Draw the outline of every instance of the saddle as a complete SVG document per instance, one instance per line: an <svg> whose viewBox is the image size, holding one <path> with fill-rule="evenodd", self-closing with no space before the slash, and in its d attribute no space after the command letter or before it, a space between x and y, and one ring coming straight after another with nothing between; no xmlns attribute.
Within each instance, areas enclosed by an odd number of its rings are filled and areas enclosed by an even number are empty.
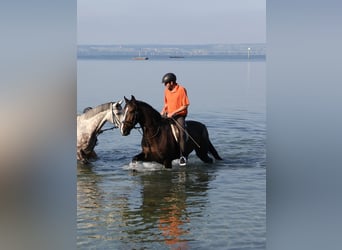
<svg viewBox="0 0 342 250"><path fill-rule="evenodd" d="M172 123L170 124L172 132L172 133L177 143L179 143L179 136L180 132L181 132L179 127L176 124ZM185 143L188 139L188 133L185 133L184 138ZM186 127L185 128L186 130Z"/></svg>

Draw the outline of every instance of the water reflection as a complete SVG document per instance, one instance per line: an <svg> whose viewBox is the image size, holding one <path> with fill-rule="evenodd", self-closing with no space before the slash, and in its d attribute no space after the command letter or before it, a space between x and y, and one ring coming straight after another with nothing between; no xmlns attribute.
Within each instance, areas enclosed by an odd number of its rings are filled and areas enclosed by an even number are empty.
<svg viewBox="0 0 342 250"><path fill-rule="evenodd" d="M187 225L189 222L189 216L187 213L187 208L186 201L187 197L186 190L186 176L185 172L172 172L165 171L150 175L145 175L141 176L142 192L142 199L141 214L145 223L150 223L152 222L159 231L156 232L167 245L173 246L174 249L187 249L187 238L186 236L189 232L189 228Z"/></svg>
<svg viewBox="0 0 342 250"><path fill-rule="evenodd" d="M96 175L92 170L91 166L78 165L78 169L77 192L78 203L80 206L80 208L88 208L97 209L101 207L101 194L100 196L101 191L98 186L97 183L102 180L100 175Z"/></svg>
<svg viewBox="0 0 342 250"><path fill-rule="evenodd" d="M209 172L201 166L188 169L184 168L170 171L165 170L145 173L130 173L126 171L120 174L114 172L105 175L97 173L91 169L79 169L77 186L78 190L78 245L85 247L89 245L106 246L110 240L117 247L141 248L150 247L176 249L189 249L190 242L196 239L191 230L194 226L191 218L201 217L208 201L207 193L209 181L214 177L213 171ZM121 178L120 182L130 186L123 189L115 188L115 178ZM94 244L96 240L100 241Z"/></svg>
<svg viewBox="0 0 342 250"><path fill-rule="evenodd" d="M193 215L192 212L196 211L193 207L198 208L200 202L200 207L204 208L208 200L205 196L208 188L209 177L208 173L201 171L188 172L185 168L177 171L163 171L140 175L142 204L140 209L135 211L141 216L145 225L151 225L149 234L154 234L153 240L162 241L172 249L188 249L188 242L192 240L190 231L191 225L190 219Z"/></svg>

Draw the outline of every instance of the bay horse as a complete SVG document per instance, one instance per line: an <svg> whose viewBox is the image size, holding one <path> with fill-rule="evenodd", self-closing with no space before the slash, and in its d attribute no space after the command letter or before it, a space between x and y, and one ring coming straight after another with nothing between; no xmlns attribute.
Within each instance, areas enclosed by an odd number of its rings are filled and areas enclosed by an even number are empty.
<svg viewBox="0 0 342 250"><path fill-rule="evenodd" d="M83 163L88 163L90 159L96 159L97 156L94 149L97 144L97 135L103 132L101 129L106 122L110 122L116 127L120 127L121 123L122 113L122 108L121 103L123 102L122 100L118 102L110 102L99 105L94 108L89 108L85 109L83 114L77 115L77 159Z"/></svg>
<svg viewBox="0 0 342 250"><path fill-rule="evenodd" d="M173 119L164 117L150 105L142 101L138 101L132 94L131 101L124 97L126 103L123 111L124 111L121 128L121 134L125 136L129 135L131 131L138 123L142 129L142 139L141 144L142 148L142 152L132 158L133 161L138 161L149 162L154 161L164 165L167 168L172 168L172 160L180 158L180 147L173 134L171 126L174 121ZM208 151L218 160L222 160L209 139L208 131L205 125L199 122L187 120L186 123L186 129L190 139L186 140L184 157L188 158L189 155L194 149L197 155L204 163L212 163L213 159L208 156Z"/></svg>

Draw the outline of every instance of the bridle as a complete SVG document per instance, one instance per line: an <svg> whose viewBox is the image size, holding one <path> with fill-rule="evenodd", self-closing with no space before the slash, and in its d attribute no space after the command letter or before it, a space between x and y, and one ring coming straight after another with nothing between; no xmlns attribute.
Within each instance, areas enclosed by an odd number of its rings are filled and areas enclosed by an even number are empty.
<svg viewBox="0 0 342 250"><path fill-rule="evenodd" d="M117 128L121 126L121 122L120 119L118 119L115 113L114 104L113 102L112 104L112 123L114 124L114 128Z"/></svg>
<svg viewBox="0 0 342 250"><path fill-rule="evenodd" d="M134 126L137 124L137 120L138 112L136 109L134 113L133 120L131 121L126 121L126 115L128 107L127 109L127 106L124 114L124 117L122 123L123 124L127 124L132 128L138 128Z"/></svg>
<svg viewBox="0 0 342 250"><path fill-rule="evenodd" d="M132 121L126 121L127 106L126 108L123 121L122 120L122 124L126 124L132 128L130 129L137 129L140 134L143 135L143 132L141 132L141 127L136 127L136 125L138 122L138 116L139 114L137 110L134 111L134 115ZM148 140L151 139L155 137L159 134L160 130L160 126L159 126L155 134L154 134L148 138L144 138Z"/></svg>
<svg viewBox="0 0 342 250"><path fill-rule="evenodd" d="M143 138L149 147L151 147L151 139L157 137L161 130L161 128L159 125L157 131L152 135L148 137L144 136L144 130L146 130L146 126L142 128L143 132L142 133L141 128L134 126L138 123L139 115L137 108L134 111L134 113L132 121L126 121L126 116L128 111L128 107L126 106L124 113L121 130L126 123L130 128L130 130L134 128L134 129L138 129L138 131L143 137Z"/></svg>
<svg viewBox="0 0 342 250"><path fill-rule="evenodd" d="M121 122L120 119L118 119L115 113L114 104L112 101L111 105L112 121L112 122L114 126L110 128L100 130L98 133L99 134L103 133L105 131L111 130L117 128L118 128L121 126Z"/></svg>

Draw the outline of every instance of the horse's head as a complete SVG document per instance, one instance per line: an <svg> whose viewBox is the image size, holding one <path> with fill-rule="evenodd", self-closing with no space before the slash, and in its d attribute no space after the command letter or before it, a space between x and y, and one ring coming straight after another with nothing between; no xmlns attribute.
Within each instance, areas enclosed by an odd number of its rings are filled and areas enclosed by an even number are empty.
<svg viewBox="0 0 342 250"><path fill-rule="evenodd" d="M138 117L138 108L136 100L134 96L132 95L131 101L125 97L124 96L125 102L124 112L123 116L121 128L121 134L124 136L126 136L130 134L130 132L138 122L137 115Z"/></svg>
<svg viewBox="0 0 342 250"><path fill-rule="evenodd" d="M121 104L123 101L124 100L120 100L120 101L112 103L112 110L113 124L118 127L122 126L121 125L121 122L123 117L123 113Z"/></svg>

